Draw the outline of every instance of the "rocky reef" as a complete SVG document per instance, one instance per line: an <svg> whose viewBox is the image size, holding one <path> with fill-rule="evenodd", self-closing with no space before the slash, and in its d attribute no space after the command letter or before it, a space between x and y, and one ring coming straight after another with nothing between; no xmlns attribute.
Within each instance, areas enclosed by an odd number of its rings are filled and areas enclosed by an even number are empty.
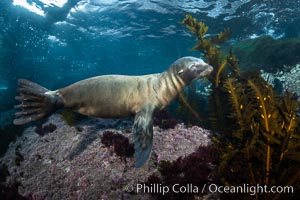
<svg viewBox="0 0 300 200"><path fill-rule="evenodd" d="M7 176L5 182L8 186L17 183L13 191L18 191L22 198L31 199L139 199L155 199L151 195L137 192L134 188L137 183L145 183L151 175L158 171L159 164L163 161L171 162L176 161L179 157L183 158L198 150L200 146L204 147L210 144L209 136L210 132L197 126L187 127L183 124L177 124L174 128L168 129L162 129L158 127L154 126L154 145L152 154L146 165L141 168L135 168L130 145L133 141L133 135L131 129L132 122L130 119L126 120L94 119L84 119L74 126L70 126L65 122L61 120L59 114L54 114L41 126L38 128L38 132L42 130L46 127L46 131L39 135L35 132L37 128L33 125L25 129L22 136L18 137L15 143L11 143L6 153L0 160L1 165L6 165ZM118 154L117 149L120 149L120 145L127 146L128 153ZM56 127L56 130L47 131L50 127ZM16 157L22 156L21 160ZM17 158L18 164L15 163Z"/></svg>
<svg viewBox="0 0 300 200"><path fill-rule="evenodd" d="M300 63L300 38L288 38L280 39L276 40L268 36L261 37L242 41L233 46L233 51L236 56L239 60L239 65L242 70L258 70L262 69L269 73L276 73L277 71L281 71L285 68L289 70L291 69L283 66L287 66L292 67Z"/></svg>
<svg viewBox="0 0 300 200"><path fill-rule="evenodd" d="M299 103L300 101L300 64L294 66L294 67L287 71L282 70L275 73L262 72L262 77L271 84L277 92L279 94L281 94L286 91L289 91L295 94L298 99Z"/></svg>
<svg viewBox="0 0 300 200"><path fill-rule="evenodd" d="M13 125L13 121L15 109L12 109L11 110L0 112L0 139L1 137L0 144L0 156L4 154L6 151L10 142L15 141L17 136L22 134L24 127L22 126L17 126Z"/></svg>

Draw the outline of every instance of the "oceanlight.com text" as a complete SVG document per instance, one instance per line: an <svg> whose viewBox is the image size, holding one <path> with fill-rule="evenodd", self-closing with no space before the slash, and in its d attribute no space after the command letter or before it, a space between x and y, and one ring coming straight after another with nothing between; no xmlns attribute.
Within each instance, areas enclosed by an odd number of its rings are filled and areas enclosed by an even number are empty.
<svg viewBox="0 0 300 200"><path fill-rule="evenodd" d="M178 184L171 185L155 184L136 184L135 186L131 185L127 185L124 189L128 192L136 191L137 193L160 194L165 195L169 193L194 194L214 193L218 193L223 194L221 193L234 194L247 194L251 195L267 193L294 193L294 189L293 186L274 186L258 185L260 184L254 185L244 184L236 186L222 186L215 184L205 184L200 186L191 184L182 185Z"/></svg>
<svg viewBox="0 0 300 200"><path fill-rule="evenodd" d="M253 195L267 193L294 193L294 189L293 186L274 186L258 185L260 184L254 185L244 184L237 186L219 186L215 184L210 184L208 187L208 191L212 193L228 193L235 194L233 193L240 194L248 194Z"/></svg>

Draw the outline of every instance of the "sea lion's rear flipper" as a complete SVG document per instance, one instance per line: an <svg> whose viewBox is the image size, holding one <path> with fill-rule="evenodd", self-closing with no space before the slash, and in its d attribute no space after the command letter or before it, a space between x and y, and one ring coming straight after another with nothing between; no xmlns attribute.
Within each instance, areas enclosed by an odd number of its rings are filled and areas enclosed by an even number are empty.
<svg viewBox="0 0 300 200"><path fill-rule="evenodd" d="M150 155L152 149L153 143L153 118L152 120L154 110L152 106L148 106L136 114L134 123L133 127L134 139L134 147L135 151L134 155L135 159L135 167L142 167L148 159Z"/></svg>
<svg viewBox="0 0 300 200"><path fill-rule="evenodd" d="M23 79L19 79L18 82L19 86L17 90L20 96L16 96L16 100L21 101L21 104L15 106L15 108L23 110L20 112L16 112L15 114L17 118L12 122L16 125L20 125L28 123L45 117L53 113L57 108L61 106L61 102L57 95L55 95L55 92L49 90L37 84L27 80Z"/></svg>

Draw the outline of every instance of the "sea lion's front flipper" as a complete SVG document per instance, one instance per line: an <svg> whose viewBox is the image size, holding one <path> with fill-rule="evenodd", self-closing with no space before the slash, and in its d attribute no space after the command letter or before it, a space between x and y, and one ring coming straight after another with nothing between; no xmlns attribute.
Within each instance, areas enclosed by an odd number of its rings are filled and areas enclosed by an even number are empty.
<svg viewBox="0 0 300 200"><path fill-rule="evenodd" d="M152 149L153 143L153 118L152 120L154 110L153 106L147 106L147 107L143 109L139 112L136 114L134 123L133 127L134 139L134 147L135 151L134 155L135 159L135 167L142 167L145 163L149 157Z"/></svg>

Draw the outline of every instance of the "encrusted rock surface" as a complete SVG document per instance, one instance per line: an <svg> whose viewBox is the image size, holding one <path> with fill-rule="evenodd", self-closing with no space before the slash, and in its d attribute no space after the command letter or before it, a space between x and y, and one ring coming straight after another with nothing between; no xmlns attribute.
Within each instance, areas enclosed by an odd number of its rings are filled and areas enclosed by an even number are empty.
<svg viewBox="0 0 300 200"><path fill-rule="evenodd" d="M122 134L132 142L133 136L131 129L132 121L128 120L122 120L86 119L77 124L77 127L71 127L61 120L59 114L53 114L44 124L53 123L57 128L54 132L41 136L35 133L35 126L28 127L15 143L11 144L6 154L0 160L1 163L5 163L8 167L10 174L6 182L20 181L21 185L19 188L19 193L31 199L96 199L152 199L151 195L125 191L129 190L137 184L146 181L148 177L157 170L157 163L162 160L168 160L172 161L181 156L185 156L193 152L201 145L206 146L210 143L209 138L209 131L196 126L187 128L184 124L179 124L173 129L163 130L154 126L154 145L151 157L145 166L138 169L134 167L134 158L130 157L124 158L117 156L114 152L114 147L105 147L101 142L101 136L103 132L108 130L115 131ZM16 151L20 152L24 159L18 167L15 162Z"/></svg>
<svg viewBox="0 0 300 200"><path fill-rule="evenodd" d="M274 86L277 86L273 84L275 83L275 79L279 80L282 88L282 91L280 92L283 92L287 90L290 92L295 93L298 95L300 95L300 64L297 65L286 72L281 71L274 74L270 73L263 72L262 75L262 77ZM298 99L300 102L300 97Z"/></svg>

